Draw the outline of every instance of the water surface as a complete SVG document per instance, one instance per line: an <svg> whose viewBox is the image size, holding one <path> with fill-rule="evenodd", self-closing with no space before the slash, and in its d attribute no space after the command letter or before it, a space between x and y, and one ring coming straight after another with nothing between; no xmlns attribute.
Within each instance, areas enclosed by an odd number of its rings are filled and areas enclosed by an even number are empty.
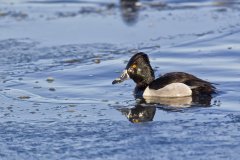
<svg viewBox="0 0 240 160"><path fill-rule="evenodd" d="M0 155L2 159L113 159L206 159L235 159L239 158L240 102L239 94L240 86L240 54L239 42L240 31L239 1L139 1L130 9L118 1L20 1L16 2L2 2L0 8L0 99L0 135ZM135 100L132 92L135 85L131 80L118 85L111 85L112 80L118 76L131 56L139 50L148 53L156 75L160 75L172 71L182 71L191 73L203 79L213 82L219 92L210 100L208 105L195 104L191 107L177 109L170 105L140 104L139 100ZM144 123L132 123L128 113L140 113L145 113L148 117Z"/></svg>

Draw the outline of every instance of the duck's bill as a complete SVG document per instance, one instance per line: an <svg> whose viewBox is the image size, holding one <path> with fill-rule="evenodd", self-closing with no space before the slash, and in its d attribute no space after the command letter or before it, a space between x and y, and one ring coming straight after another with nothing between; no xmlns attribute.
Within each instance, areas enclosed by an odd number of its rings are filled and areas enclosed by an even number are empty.
<svg viewBox="0 0 240 160"><path fill-rule="evenodd" d="M120 77L115 79L112 83L113 84L120 83L128 79L129 79L129 74L128 76L127 70L124 70Z"/></svg>

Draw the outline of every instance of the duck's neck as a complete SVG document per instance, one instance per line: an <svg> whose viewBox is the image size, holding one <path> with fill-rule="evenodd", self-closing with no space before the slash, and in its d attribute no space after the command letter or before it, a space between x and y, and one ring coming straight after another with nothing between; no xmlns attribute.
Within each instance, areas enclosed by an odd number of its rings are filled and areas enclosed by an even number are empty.
<svg viewBox="0 0 240 160"><path fill-rule="evenodd" d="M150 81L146 83L145 82L143 83L137 83L135 88L134 93L135 98L141 98L144 92L144 91L148 86L154 79L150 82Z"/></svg>
<svg viewBox="0 0 240 160"><path fill-rule="evenodd" d="M137 78L136 76L134 80L136 84L136 87L135 88L140 91L144 91L145 90L148 85L149 87L149 84L153 81L154 81L155 78L154 73L151 75L150 74L148 75L143 77L139 77Z"/></svg>

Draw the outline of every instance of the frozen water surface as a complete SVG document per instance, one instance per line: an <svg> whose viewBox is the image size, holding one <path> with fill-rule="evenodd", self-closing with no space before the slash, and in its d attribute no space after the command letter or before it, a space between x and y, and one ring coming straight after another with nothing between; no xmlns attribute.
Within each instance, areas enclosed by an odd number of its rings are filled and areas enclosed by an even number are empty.
<svg viewBox="0 0 240 160"><path fill-rule="evenodd" d="M0 4L0 113L0 156L2 160L50 159L143 159L238 159L240 147L240 84L240 46L240 2L232 0L192 1L137 1L132 5L122 1L66 1L62 0L10 1L3 0ZM138 51L147 52L157 75L173 71L181 71L188 72L214 83L218 90L218 94L202 103L191 103L182 108L176 108L176 102L162 101L158 104L148 104L134 99L132 91L135 84L131 81L112 86L111 81L117 77L125 66L128 59ZM140 123L131 123L144 121Z"/></svg>

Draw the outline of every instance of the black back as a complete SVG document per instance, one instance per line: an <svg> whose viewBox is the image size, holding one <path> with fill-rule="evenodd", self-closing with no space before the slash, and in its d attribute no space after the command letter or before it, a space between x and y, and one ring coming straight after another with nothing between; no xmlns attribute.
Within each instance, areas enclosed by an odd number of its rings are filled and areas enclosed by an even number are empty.
<svg viewBox="0 0 240 160"><path fill-rule="evenodd" d="M183 83L191 87L192 87L193 95L206 94L210 94L215 93L215 88L211 83L198 78L190 74L182 72L170 72L172 73L168 73L158 78L148 85L150 89L154 89L156 90L162 88L167 85L173 83Z"/></svg>

